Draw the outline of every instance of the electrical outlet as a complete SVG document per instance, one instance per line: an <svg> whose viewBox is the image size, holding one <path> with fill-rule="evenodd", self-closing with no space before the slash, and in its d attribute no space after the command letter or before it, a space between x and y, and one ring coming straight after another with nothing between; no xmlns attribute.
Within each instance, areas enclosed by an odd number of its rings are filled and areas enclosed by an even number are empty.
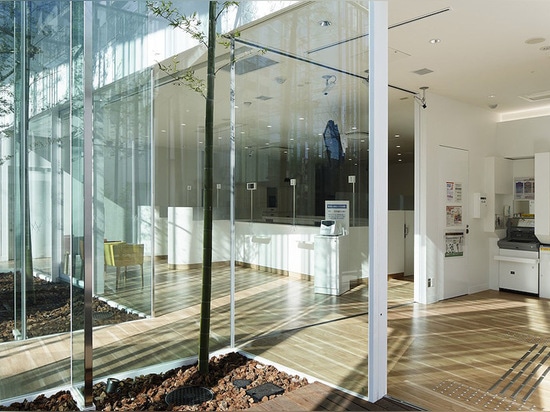
<svg viewBox="0 0 550 412"><path fill-rule="evenodd" d="M428 287L432 287L433 285L433 280L432 278L428 278Z"/></svg>

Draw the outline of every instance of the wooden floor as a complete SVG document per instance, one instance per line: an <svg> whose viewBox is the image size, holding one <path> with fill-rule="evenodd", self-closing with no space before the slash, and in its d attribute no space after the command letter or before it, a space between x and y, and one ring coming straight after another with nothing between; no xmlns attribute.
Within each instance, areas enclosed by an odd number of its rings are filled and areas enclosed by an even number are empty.
<svg viewBox="0 0 550 412"><path fill-rule="evenodd" d="M254 405L248 410L253 411L362 411L417 411L422 409L388 397L386 397L373 403L361 397L353 395L318 382L313 383L265 402Z"/></svg>
<svg viewBox="0 0 550 412"><path fill-rule="evenodd" d="M427 305L412 303L413 282L401 279L388 279L388 396L428 410L550 410L550 376L550 301L511 293L488 291ZM243 268L237 270L235 316L236 346L247 353L293 371L335 389L367 397L368 286L360 285L340 296L314 294L312 282ZM94 369L96 379L142 369L153 363L166 366L172 362L196 355L198 336L198 316L200 308L200 270L177 271L157 265L155 300L158 312L154 318L98 328L94 332ZM0 345L0 399L68 385L71 343L67 334ZM211 351L229 347L229 268L216 268L213 279L211 335ZM150 289L136 286L138 277L129 273L128 281L116 294L109 285L107 298L134 303L137 298L145 309L150 301Z"/></svg>

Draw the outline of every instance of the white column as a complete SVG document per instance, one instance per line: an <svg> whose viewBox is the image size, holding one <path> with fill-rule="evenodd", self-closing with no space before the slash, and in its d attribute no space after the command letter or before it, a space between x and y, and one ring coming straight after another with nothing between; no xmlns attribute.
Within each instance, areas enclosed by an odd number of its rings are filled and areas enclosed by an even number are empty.
<svg viewBox="0 0 550 412"><path fill-rule="evenodd" d="M369 3L369 196L369 309L368 375L368 398L373 403L387 394L387 253L388 203L387 199L388 167L388 21L388 7L385 1L371 1Z"/></svg>

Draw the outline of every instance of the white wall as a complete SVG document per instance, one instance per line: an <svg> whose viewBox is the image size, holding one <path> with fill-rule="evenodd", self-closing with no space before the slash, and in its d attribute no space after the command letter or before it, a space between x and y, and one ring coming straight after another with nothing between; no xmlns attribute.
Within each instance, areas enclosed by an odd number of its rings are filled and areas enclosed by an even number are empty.
<svg viewBox="0 0 550 412"><path fill-rule="evenodd" d="M441 280L443 256L443 234L438 224L439 218L444 211L439 209L438 195L439 191L437 149L440 145L467 150L469 154L469 199L476 192L484 192L484 158L494 153L496 130L496 113L485 109L473 107L429 92L426 97L429 103L426 109L417 108L417 148L416 152L417 176L416 181L418 198L415 203L418 215L415 224L415 245L418 259L415 267L416 279L415 300L425 303L434 302L440 299L437 284ZM469 233L467 238L469 254L468 264L464 269L464 276L467 276L469 294L489 288L489 251L487 235L483 230L483 221L479 219L469 219ZM434 278L434 287L427 288L427 278Z"/></svg>
<svg viewBox="0 0 550 412"><path fill-rule="evenodd" d="M515 159L523 157L533 157L535 153L550 151L550 116L538 117L512 121L501 122L497 124L497 137L496 154L501 156Z"/></svg>
<svg viewBox="0 0 550 412"><path fill-rule="evenodd" d="M203 250L202 252L203 238L203 221L194 218L194 208L188 207L168 207L168 264L177 265L198 264L202 264ZM212 247L212 262L227 262L230 258L230 236L229 221L223 220L213 220Z"/></svg>

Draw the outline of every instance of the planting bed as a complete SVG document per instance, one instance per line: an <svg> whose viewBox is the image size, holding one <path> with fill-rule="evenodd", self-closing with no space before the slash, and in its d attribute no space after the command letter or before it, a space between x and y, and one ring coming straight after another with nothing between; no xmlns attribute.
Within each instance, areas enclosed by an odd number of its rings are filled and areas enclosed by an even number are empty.
<svg viewBox="0 0 550 412"><path fill-rule="evenodd" d="M276 368L248 358L241 354L233 352L228 354L211 358L209 364L209 373L205 376L198 373L197 365L184 366L159 374L151 374L120 380L117 390L113 393L106 393L106 382L97 383L93 389L96 410L112 411L117 410L165 410L170 411L193 410L205 410L218 411L247 409L254 404L264 402L278 395L268 396L258 399L248 394L255 392L251 389L267 384L282 388L285 393L309 384L307 379L281 372ZM42 396L31 402L15 403L7 407L0 406L0 410L54 410L59 411L76 410L76 404L69 393L60 392L48 398ZM213 399L199 404L189 405L168 405L165 400L166 395L175 389L187 386L196 386L210 389L213 393Z"/></svg>

